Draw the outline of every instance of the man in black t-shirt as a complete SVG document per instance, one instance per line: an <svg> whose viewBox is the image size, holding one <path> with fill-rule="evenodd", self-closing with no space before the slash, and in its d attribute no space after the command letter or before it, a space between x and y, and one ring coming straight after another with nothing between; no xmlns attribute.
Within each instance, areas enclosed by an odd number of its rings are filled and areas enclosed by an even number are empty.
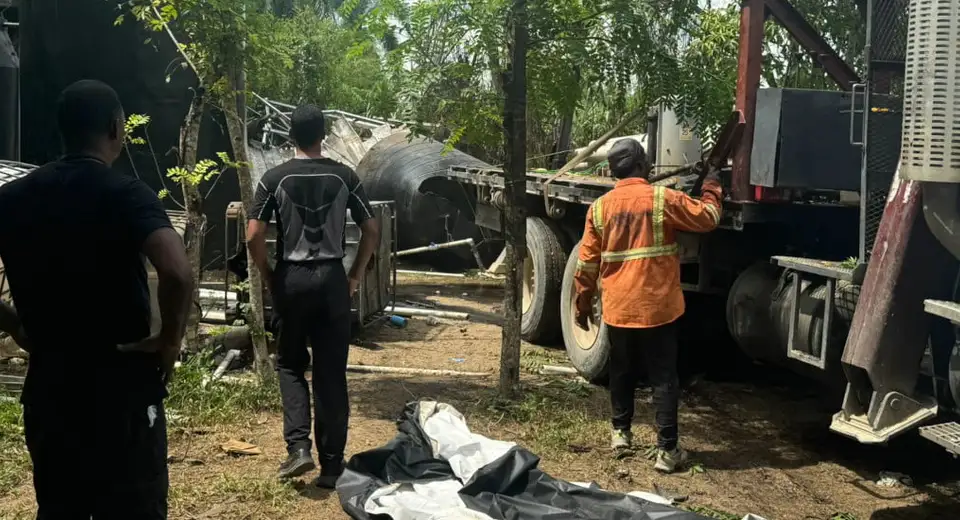
<svg viewBox="0 0 960 520"><path fill-rule="evenodd" d="M291 136L297 147L297 157L265 173L257 187L253 207L249 208L248 245L252 257L272 293L274 306L280 318L277 361L284 412L284 433L289 457L280 465L280 478L294 478L315 468L310 451L310 396L304 374L310 358L307 348L308 337L313 349L312 379L315 407L315 435L321 469L316 485L332 489L342 471L349 412L346 375L351 319L351 297L356 290L379 240L379 229L359 179L352 169L321 155L321 144L326 132L322 109L307 104L295 110L291 118ZM348 275L343 266L347 209L362 232L357 254ZM264 232L275 213L277 226L276 267L273 271L268 264Z"/></svg>
<svg viewBox="0 0 960 520"><path fill-rule="evenodd" d="M0 326L30 351L30 359L23 394L25 436L33 465L39 519L166 519L167 513L166 427L162 402L183 335L192 283L191 270L182 243L155 193L143 183L110 170L123 148L124 115L117 94L107 85L94 81L80 81L65 89L58 102L58 122L66 156L0 188L0 253L16 309L0 306ZM143 256L147 257L157 270L162 328L158 335L150 336L150 302Z"/></svg>

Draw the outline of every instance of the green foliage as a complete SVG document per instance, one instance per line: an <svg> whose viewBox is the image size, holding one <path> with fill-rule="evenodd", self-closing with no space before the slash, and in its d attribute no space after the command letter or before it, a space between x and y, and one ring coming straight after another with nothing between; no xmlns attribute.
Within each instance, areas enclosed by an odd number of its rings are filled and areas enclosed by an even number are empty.
<svg viewBox="0 0 960 520"><path fill-rule="evenodd" d="M133 144L138 145L146 144L146 138L137 136L134 135L139 128L144 127L149 124L150 120L149 116L138 114L132 114L125 120L124 127L125 145Z"/></svg>
<svg viewBox="0 0 960 520"><path fill-rule="evenodd" d="M179 367L169 388L169 396L166 402L166 408L172 416L176 417L177 424L196 426L201 425L228 424L246 420L253 414L265 411L277 411L281 409L279 389L275 380L260 380L255 378L242 382L209 381L216 364L209 349L194 355Z"/></svg>
<svg viewBox="0 0 960 520"><path fill-rule="evenodd" d="M535 158L551 153L561 117L574 109L574 144L580 147L599 136L633 108L663 104L673 108L709 141L728 116L734 103L739 31L739 11L736 5L720 9L700 9L698 0L531 0L528 4L531 41L528 53L528 154ZM397 108L404 119L437 124L448 130L448 145L457 145L494 162L500 159L502 106L501 75L505 72L509 40L504 23L509 2L502 0L424 0L390 11L394 2L384 2L359 20L362 27L379 38L384 31L400 29L407 38L386 58L398 85ZM777 85L791 77L790 87L831 88L829 81L807 56L797 53L785 30L768 21L768 39L764 75L768 84ZM858 57L863 33L853 2L800 0L796 4L814 26L824 31L826 40L834 44L843 57ZM643 132L642 119L626 129L625 133Z"/></svg>
<svg viewBox="0 0 960 520"><path fill-rule="evenodd" d="M282 52L264 59L254 56L248 63L248 87L262 96L291 103L313 103L350 112L382 117L391 115L394 110L394 90L389 77L381 62L375 41L351 28L339 26L331 19L321 17L314 12L301 9L291 17L272 20L271 27L273 38ZM282 70L277 70L277 59L282 60Z"/></svg>
<svg viewBox="0 0 960 520"><path fill-rule="evenodd" d="M25 445L23 430L22 408L18 401L5 399L0 401L0 495L5 494L21 483L28 475L30 464L29 458ZM0 393L0 397L10 397Z"/></svg>
<svg viewBox="0 0 960 520"><path fill-rule="evenodd" d="M721 520L740 520L743 515L737 515L718 510L705 506L700 506L696 505L686 506L681 505L682 509L710 518Z"/></svg>
<svg viewBox="0 0 960 520"><path fill-rule="evenodd" d="M265 12L260 0L132 0L126 12L156 32L170 27L182 38L181 51L197 68L205 85L223 90L227 65L241 60L247 71L248 88L266 97L293 103L311 102L356 113L414 121L413 131L444 138L449 148L456 146L493 163L502 162L503 77L507 70L510 39L504 22L511 2L501 0L295 0L293 12ZM534 167L545 166L556 144L559 122L573 111L573 146L583 146L606 131L633 108L663 104L673 108L709 142L726 119L734 103L739 30L739 6L701 9L699 0L529 0L530 37L528 53L528 152ZM805 88L834 88L830 80L773 20L767 22L763 76L765 85ZM864 30L854 3L837 0L797 0L793 3L849 63L860 64ZM624 131L631 134L645 131L642 118Z"/></svg>
<svg viewBox="0 0 960 520"><path fill-rule="evenodd" d="M207 159L200 160L193 166L177 166L166 169L166 177L180 186L185 183L194 186L198 186L202 183L212 180L225 169L238 168L243 164L233 160L226 152L217 152L218 161ZM136 130L142 128L146 129L151 120L149 116L138 114L130 114L125 122L126 138L128 144L148 144L146 138L136 137L131 137ZM158 197L164 199L171 195L169 189L163 188L158 193Z"/></svg>

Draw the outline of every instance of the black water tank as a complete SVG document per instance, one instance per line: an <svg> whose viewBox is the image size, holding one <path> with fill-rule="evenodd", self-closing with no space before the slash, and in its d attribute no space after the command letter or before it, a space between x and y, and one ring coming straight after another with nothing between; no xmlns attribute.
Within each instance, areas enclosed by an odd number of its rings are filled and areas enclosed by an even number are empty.
<svg viewBox="0 0 960 520"><path fill-rule="evenodd" d="M19 60L14 46L6 30L0 28L0 160L19 160L19 155Z"/></svg>
<svg viewBox="0 0 960 520"><path fill-rule="evenodd" d="M396 133L375 144L366 154L355 169L370 200L393 200L396 204L397 242L400 250L471 238L479 244L485 240L484 234L473 222L473 216L468 213L473 205L466 189L457 183L446 179L444 175L449 167L456 166L489 169L494 167L458 150L447 150L443 143L423 138L408 139L406 134ZM471 251L465 247L442 251L422 257L441 269L465 268L475 264ZM481 247L481 255L487 257L486 247Z"/></svg>

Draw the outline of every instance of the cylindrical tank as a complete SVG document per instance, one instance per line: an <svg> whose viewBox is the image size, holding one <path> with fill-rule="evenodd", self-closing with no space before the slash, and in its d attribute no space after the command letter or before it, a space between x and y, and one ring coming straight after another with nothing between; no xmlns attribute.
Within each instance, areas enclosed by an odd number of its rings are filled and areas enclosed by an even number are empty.
<svg viewBox="0 0 960 520"><path fill-rule="evenodd" d="M0 160L19 160L19 123L20 119L19 98L19 60L14 46L6 30L0 27Z"/></svg>
<svg viewBox="0 0 960 520"><path fill-rule="evenodd" d="M362 182L367 195L372 200L392 200L396 202L397 233L398 250L474 237L478 242L483 239L481 230L473 223L473 216L468 213L471 204L469 196L462 186L442 176L452 166L488 169L492 166L457 150L446 150L442 143L424 138L410 139L407 133L397 133L386 138L372 147L357 166L356 171ZM452 261L468 263L474 257L469 250L455 248L431 254L437 265Z"/></svg>
<svg viewBox="0 0 960 520"><path fill-rule="evenodd" d="M960 82L960 48L956 45L960 38L960 18L957 14L957 3L952 0L911 0L909 4L909 21L906 42L901 162L901 175L908 180L948 183L960 183L960 127L956 126L960 118L960 92L955 88Z"/></svg>
<svg viewBox="0 0 960 520"><path fill-rule="evenodd" d="M834 297L835 301L830 340L828 344L828 371L821 371L799 362L793 362L787 357L790 318L794 309L791 299L794 281L792 276L785 276L782 270L764 263L753 266L742 273L732 285L727 302L727 320L729 331L741 349L752 359L774 365L783 366L807 377L829 383L835 380L834 374L839 368L838 360L843 348L843 340L850 322L844 320L845 312L839 312L838 299L854 297L846 289L848 284L843 284L845 290L838 290ZM794 347L814 356L819 356L822 343L822 328L826 294L826 285L803 280L800 289L800 304Z"/></svg>

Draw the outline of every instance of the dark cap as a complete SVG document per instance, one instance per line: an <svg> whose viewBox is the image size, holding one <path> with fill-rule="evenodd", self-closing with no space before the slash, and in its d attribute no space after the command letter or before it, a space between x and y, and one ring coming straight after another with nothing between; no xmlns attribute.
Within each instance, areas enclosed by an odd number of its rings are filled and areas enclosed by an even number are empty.
<svg viewBox="0 0 960 520"><path fill-rule="evenodd" d="M644 148L637 140L630 138L626 138L615 142L607 154L609 166L615 177L624 178L632 175L637 167L643 165L646 160L646 156Z"/></svg>

